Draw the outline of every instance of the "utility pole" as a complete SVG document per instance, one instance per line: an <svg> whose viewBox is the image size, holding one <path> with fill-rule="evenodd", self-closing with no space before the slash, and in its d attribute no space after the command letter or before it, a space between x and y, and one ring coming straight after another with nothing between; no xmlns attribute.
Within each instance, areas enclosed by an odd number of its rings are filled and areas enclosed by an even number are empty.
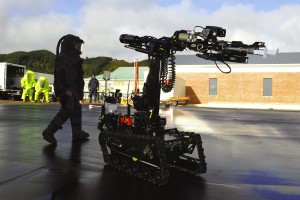
<svg viewBox="0 0 300 200"><path fill-rule="evenodd" d="M139 72L138 65L138 61L139 60L135 59L134 64L135 76L134 89L134 93L138 93L139 89L138 84L139 86Z"/></svg>
<svg viewBox="0 0 300 200"><path fill-rule="evenodd" d="M110 81L110 71L104 71L103 78L105 81L105 98L107 95L107 83L109 79Z"/></svg>

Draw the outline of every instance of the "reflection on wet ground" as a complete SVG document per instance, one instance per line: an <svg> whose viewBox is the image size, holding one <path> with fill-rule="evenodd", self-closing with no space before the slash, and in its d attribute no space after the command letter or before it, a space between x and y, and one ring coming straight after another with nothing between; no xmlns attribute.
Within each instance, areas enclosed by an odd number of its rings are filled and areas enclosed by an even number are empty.
<svg viewBox="0 0 300 200"><path fill-rule="evenodd" d="M298 133L300 118L300 113L296 112L255 111L251 110L247 112L242 110L235 110L201 109L195 110L188 108L181 107L176 109L171 109L162 113L171 115L168 126L175 126L181 130L197 132L201 134L205 151L208 168L208 173L203 176L206 180L221 184L228 184L246 189L259 198L266 199L277 199L276 195L282 199L291 199L300 198L300 175L298 171L300 168L299 149L300 135L294 133ZM212 111L215 115L211 114Z"/></svg>
<svg viewBox="0 0 300 200"><path fill-rule="evenodd" d="M216 109L200 109L185 107L171 108L167 110L161 110L161 115L167 118L167 128L177 128L181 131L189 131L200 133L203 141L204 151L208 165L208 172L199 178L191 177L175 171L171 171L172 175L169 184L161 187L149 184L121 173L107 166L103 162L98 141L97 123L101 108L88 109L88 105L83 105L83 128L91 134L90 139L83 143L72 143L70 122L68 121L56 135L58 142L57 146L53 146L42 140L41 133L58 110L60 105L44 104L11 104L0 103L0 196L9 199L99 199L169 199L176 200L183 199L196 200L231 199L271 199L289 200L300 199L300 173L299 145L300 137L297 132L300 120L300 113L292 112L281 112Z"/></svg>

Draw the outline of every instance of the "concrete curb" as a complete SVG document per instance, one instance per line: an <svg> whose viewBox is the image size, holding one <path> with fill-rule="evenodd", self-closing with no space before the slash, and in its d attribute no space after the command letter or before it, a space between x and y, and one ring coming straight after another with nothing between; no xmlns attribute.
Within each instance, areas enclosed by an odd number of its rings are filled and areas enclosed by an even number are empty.
<svg viewBox="0 0 300 200"><path fill-rule="evenodd" d="M209 103L207 104L189 104L188 106L202 107L205 108L224 108L243 109L253 109L272 110L279 110L296 111L300 111L300 104L273 104L255 103Z"/></svg>

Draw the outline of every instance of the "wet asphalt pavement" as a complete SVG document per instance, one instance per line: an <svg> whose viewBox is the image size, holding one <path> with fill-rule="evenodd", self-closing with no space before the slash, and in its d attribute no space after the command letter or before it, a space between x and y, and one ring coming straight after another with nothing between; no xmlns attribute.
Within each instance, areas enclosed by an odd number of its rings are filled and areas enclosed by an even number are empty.
<svg viewBox="0 0 300 200"><path fill-rule="evenodd" d="M66 122L63 128L55 136L58 141L58 146L49 145L42 138L41 134L59 109L59 104L41 104L8 102L2 101L0 107L0 199L7 200L39 200L78 199L91 200L95 199L104 200L166 199L179 200L236 200L258 199L275 200L300 200L300 112L260 110L219 109L180 107L161 111L161 115L166 117L168 121L167 127L176 127L180 130L201 133L208 170L201 178L195 178L172 171L169 183L161 187L150 184L121 173L105 165L103 161L98 140L97 124L100 113L100 108L89 109L87 105L83 105L83 129L90 133L90 140L77 145L71 142L71 130L70 121Z"/></svg>

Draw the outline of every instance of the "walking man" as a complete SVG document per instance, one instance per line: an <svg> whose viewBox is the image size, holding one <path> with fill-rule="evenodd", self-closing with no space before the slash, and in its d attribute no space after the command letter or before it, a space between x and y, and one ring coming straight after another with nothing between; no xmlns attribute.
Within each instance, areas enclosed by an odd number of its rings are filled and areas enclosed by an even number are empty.
<svg viewBox="0 0 300 200"><path fill-rule="evenodd" d="M57 142L54 136L58 129L62 129L62 125L69 119L70 119L72 130L72 135L73 141L79 141L87 139L89 136L89 134L82 130L82 108L80 102L82 100L83 96L84 81L83 76L83 61L80 57L82 50L83 40L76 36L69 34L62 37L58 42L56 51L56 55L54 73L54 88L56 96L60 97L60 101L61 107L59 111L42 134L45 140L52 144L56 144ZM61 45L61 51L59 54L59 48Z"/></svg>
<svg viewBox="0 0 300 200"><path fill-rule="evenodd" d="M89 103L92 103L92 96L94 96L94 101L96 104L97 96L98 96L99 82L96 78L94 72L92 76L92 77L89 82L88 84L89 94Z"/></svg>

